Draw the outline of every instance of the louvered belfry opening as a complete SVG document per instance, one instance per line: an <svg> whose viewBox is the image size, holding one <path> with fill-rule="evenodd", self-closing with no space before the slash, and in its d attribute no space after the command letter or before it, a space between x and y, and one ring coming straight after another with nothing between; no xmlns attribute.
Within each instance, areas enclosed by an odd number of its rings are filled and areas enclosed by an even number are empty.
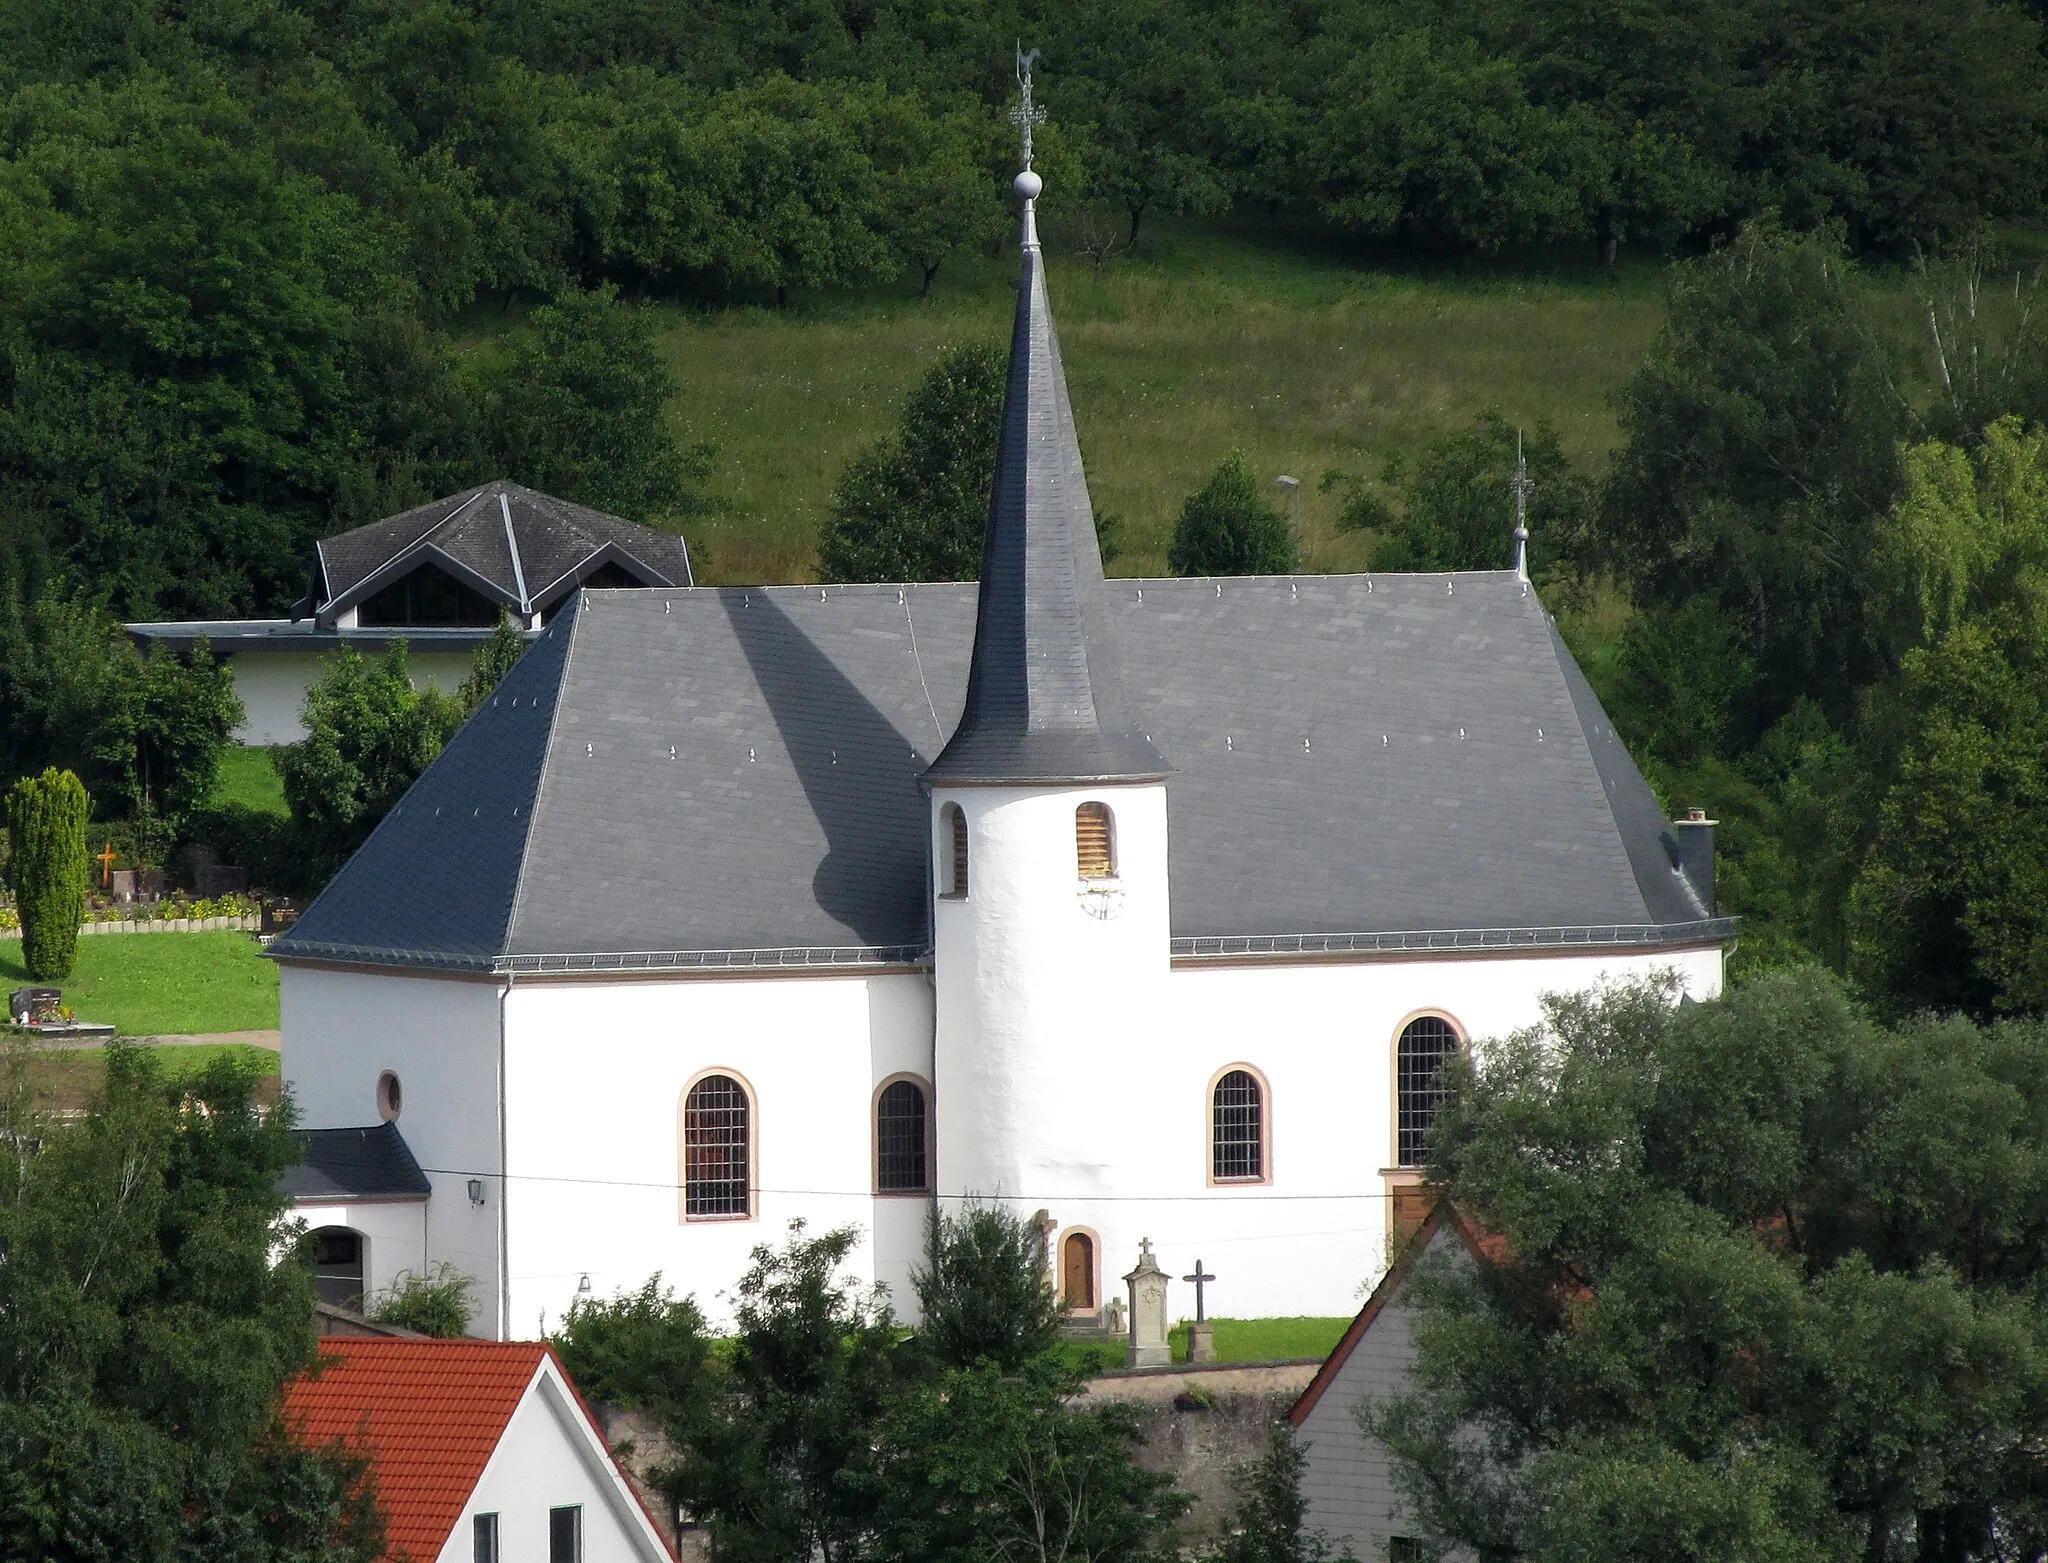
<svg viewBox="0 0 2048 1563"><path fill-rule="evenodd" d="M1076 845L1079 876L1084 879L1110 878L1115 873L1110 814L1107 805L1099 802L1086 802L1076 809Z"/></svg>
<svg viewBox="0 0 2048 1563"><path fill-rule="evenodd" d="M950 832L951 853L950 870L950 896L957 899L963 899L968 895L969 881L969 856L968 829L964 811L958 804L948 804L946 810Z"/></svg>
<svg viewBox="0 0 2048 1563"><path fill-rule="evenodd" d="M1216 1181L1246 1181L1263 1179L1263 1100L1259 1081L1246 1070L1231 1070L1217 1081L1213 1094L1212 1119L1212 1178Z"/></svg>
<svg viewBox="0 0 2048 1563"><path fill-rule="evenodd" d="M927 1107L924 1091L914 1082L900 1079L883 1089L876 1106L877 1190L883 1193L923 1192L928 1188Z"/></svg>
<svg viewBox="0 0 2048 1563"><path fill-rule="evenodd" d="M713 1074L698 1081L687 1093L684 1109L685 1214L689 1217L744 1216L750 1214L750 1105L744 1086L729 1076Z"/></svg>
<svg viewBox="0 0 2048 1563"><path fill-rule="evenodd" d="M1449 1096L1443 1078L1444 1065L1459 1048L1458 1034L1448 1021L1438 1016L1423 1016L1411 1022L1401 1033L1397 1048L1397 1164L1405 1168L1422 1165L1425 1139L1437 1109Z"/></svg>

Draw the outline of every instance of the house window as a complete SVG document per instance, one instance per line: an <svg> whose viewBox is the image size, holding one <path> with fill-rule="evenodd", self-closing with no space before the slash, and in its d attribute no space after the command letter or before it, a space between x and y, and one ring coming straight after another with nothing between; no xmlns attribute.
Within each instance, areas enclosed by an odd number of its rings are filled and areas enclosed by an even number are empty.
<svg viewBox="0 0 2048 1563"><path fill-rule="evenodd" d="M969 883L969 854L968 827L963 809L957 804L948 803L941 812L949 850L949 856L942 882L948 887L941 893L951 898L963 899L967 896Z"/></svg>
<svg viewBox="0 0 2048 1563"><path fill-rule="evenodd" d="M551 1508L549 1514L549 1563L582 1563L583 1550L582 1508L579 1504Z"/></svg>
<svg viewBox="0 0 2048 1563"><path fill-rule="evenodd" d="M366 598L359 607L357 622L363 626L431 626L488 628L496 625L504 609L498 604L431 563L420 566Z"/></svg>
<svg viewBox="0 0 2048 1563"><path fill-rule="evenodd" d="M319 1302L352 1311L361 1308L364 1291L364 1246L361 1233L346 1228L328 1227L312 1232L314 1279Z"/></svg>
<svg viewBox="0 0 2048 1563"><path fill-rule="evenodd" d="M1076 845L1079 876L1084 879L1111 878L1115 873L1111 816L1107 805L1099 802L1086 802L1076 809Z"/></svg>
<svg viewBox="0 0 2048 1563"><path fill-rule="evenodd" d="M1076 1231L1068 1233L1062 1243L1062 1295L1065 1306L1072 1311L1091 1311L1097 1306L1095 1294L1095 1246L1093 1238L1087 1233Z"/></svg>
<svg viewBox="0 0 2048 1563"><path fill-rule="evenodd" d="M1259 1181L1265 1177L1264 1131L1265 1127L1264 1092L1258 1079L1246 1069L1232 1069L1217 1079L1212 1092L1212 1181Z"/></svg>
<svg viewBox="0 0 2048 1563"><path fill-rule="evenodd" d="M500 1550L499 1513L493 1512L474 1515L473 1521L473 1563L500 1563L501 1555Z"/></svg>
<svg viewBox="0 0 2048 1563"><path fill-rule="evenodd" d="M735 1077L712 1073L695 1082L686 1093L683 1115L685 1210L686 1218L741 1217L750 1215L750 1102L745 1088Z"/></svg>
<svg viewBox="0 0 2048 1563"><path fill-rule="evenodd" d="M1411 1021L1401 1033L1397 1047L1397 1164L1405 1168L1422 1165L1425 1139L1436 1112L1449 1095L1443 1079L1444 1065L1459 1048L1459 1036L1449 1021L1437 1016L1423 1016Z"/></svg>
<svg viewBox="0 0 2048 1563"><path fill-rule="evenodd" d="M876 1188L881 1193L924 1192L928 1187L927 1095L916 1081L900 1078L884 1087L876 1101Z"/></svg>

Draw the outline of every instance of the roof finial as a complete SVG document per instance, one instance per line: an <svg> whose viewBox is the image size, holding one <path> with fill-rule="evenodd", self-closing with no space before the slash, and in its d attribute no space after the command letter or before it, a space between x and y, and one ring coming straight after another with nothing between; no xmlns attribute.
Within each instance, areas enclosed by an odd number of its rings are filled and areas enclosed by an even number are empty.
<svg viewBox="0 0 2048 1563"><path fill-rule="evenodd" d="M1515 499L1516 523L1513 534L1515 545L1515 571L1520 580L1528 582L1527 553L1528 529L1526 523L1527 497L1536 484L1529 476L1523 449L1522 432L1518 427L1516 465L1510 487Z"/></svg>
<svg viewBox="0 0 2048 1563"><path fill-rule="evenodd" d="M1034 126L1045 122L1045 109L1034 104L1032 86L1032 66L1040 56L1040 50L1023 51L1019 42L1016 55L1016 73L1020 91L1020 101L1012 116L1021 129L1022 169L1014 181L1014 187L1023 199L1023 247L1036 250L1038 243L1035 221L1035 200L1043 190L1043 179L1032 169L1033 155L1032 138Z"/></svg>

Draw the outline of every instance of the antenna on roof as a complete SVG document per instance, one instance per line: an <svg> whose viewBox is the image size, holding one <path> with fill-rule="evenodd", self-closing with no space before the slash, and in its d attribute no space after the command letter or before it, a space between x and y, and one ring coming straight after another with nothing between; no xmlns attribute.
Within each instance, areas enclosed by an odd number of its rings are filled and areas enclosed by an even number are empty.
<svg viewBox="0 0 2048 1563"><path fill-rule="evenodd" d="M1021 130L1022 169L1014 181L1014 187L1023 199L1023 246L1032 250L1038 247L1035 219L1035 200L1043 190L1043 179L1032 169L1033 155L1032 139L1034 127L1045 122L1047 111L1033 102L1032 67L1040 55L1039 49L1024 52L1019 41L1016 53L1016 73L1020 91L1020 100L1011 117Z"/></svg>
<svg viewBox="0 0 2048 1563"><path fill-rule="evenodd" d="M1529 579L1527 565L1527 543L1529 534L1526 522L1527 497L1536 485L1529 476L1523 448L1522 431L1518 428L1515 470L1510 486L1514 497L1516 522L1513 534L1515 545L1514 569L1519 579L1526 583Z"/></svg>

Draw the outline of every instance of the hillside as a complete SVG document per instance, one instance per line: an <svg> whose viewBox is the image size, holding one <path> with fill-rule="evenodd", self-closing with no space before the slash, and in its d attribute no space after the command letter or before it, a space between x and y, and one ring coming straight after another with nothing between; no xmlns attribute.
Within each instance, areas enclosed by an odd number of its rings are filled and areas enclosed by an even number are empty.
<svg viewBox="0 0 2048 1563"><path fill-rule="evenodd" d="M1662 267L1646 259L1605 274L1580 259L1501 262L1460 273L1369 250L1228 227L1161 225L1140 253L1097 270L1048 235L1053 295L1096 508L1124 520L1124 551L1112 574L1165 574L1165 548L1179 502L1233 446L1243 446L1261 472L1302 476L1306 565L1320 571L1361 568L1366 540L1333 530L1341 496L1318 494L1316 481L1330 467L1375 473L1389 452L1411 450L1490 405L1516 420L1550 419L1574 460L1597 464L1617 437L1609 396L1633 369L1662 317ZM815 578L814 540L847 457L891 428L906 390L945 344L1008 333L1015 254L952 260L926 299L908 287L792 308L699 311L663 306L662 344L684 388L673 414L687 440L714 440L720 452L713 488L721 510L687 526L700 580L712 583L792 582Z"/></svg>

